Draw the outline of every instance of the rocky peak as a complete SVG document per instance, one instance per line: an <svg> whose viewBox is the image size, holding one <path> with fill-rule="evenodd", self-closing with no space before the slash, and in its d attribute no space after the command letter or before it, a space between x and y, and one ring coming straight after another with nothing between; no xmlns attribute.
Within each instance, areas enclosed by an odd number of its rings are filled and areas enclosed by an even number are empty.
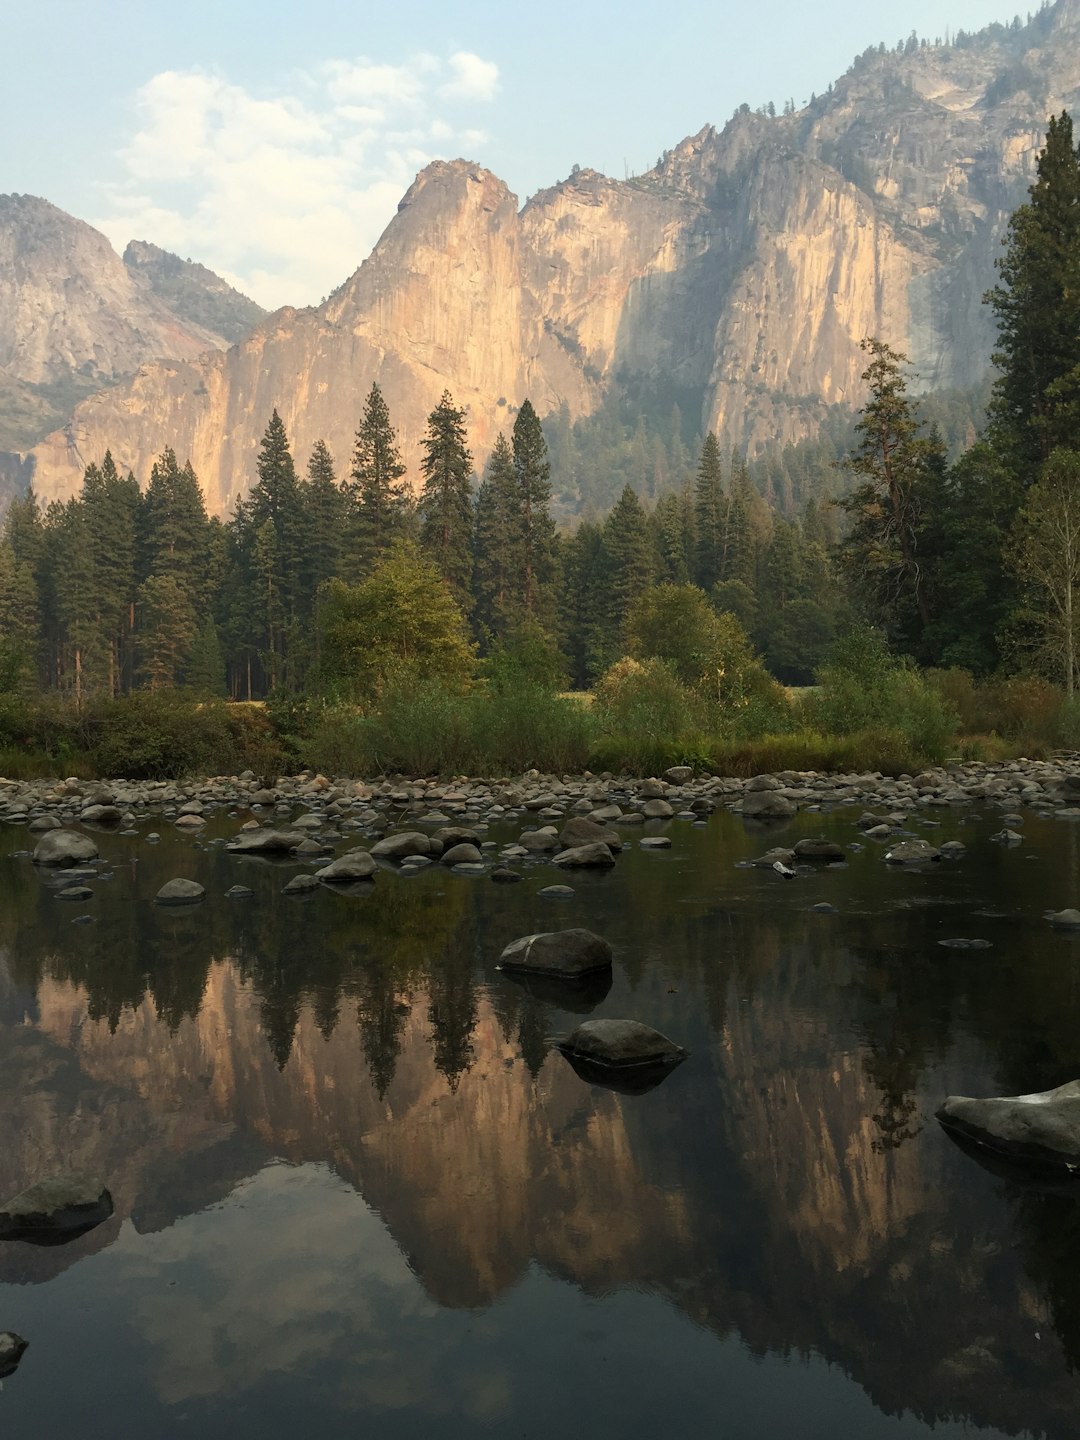
<svg viewBox="0 0 1080 1440"><path fill-rule="evenodd" d="M144 278L153 292L180 318L204 329L229 344L244 338L268 314L263 308L206 267L190 260L185 260L149 242L132 240L124 251L123 263L131 272Z"/></svg>

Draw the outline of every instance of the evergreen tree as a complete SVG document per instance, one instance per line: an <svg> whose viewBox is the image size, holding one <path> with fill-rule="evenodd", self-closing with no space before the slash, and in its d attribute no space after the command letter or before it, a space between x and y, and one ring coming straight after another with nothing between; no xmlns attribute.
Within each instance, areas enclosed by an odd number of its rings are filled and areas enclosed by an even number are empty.
<svg viewBox="0 0 1080 1440"><path fill-rule="evenodd" d="M540 422L530 401L527 397L522 403L512 431L512 446L515 482L517 544L515 548L521 569L519 584L522 607L526 618L545 620L550 606L549 588L554 574L555 533L549 510L551 495L550 472L546 444Z"/></svg>
<svg viewBox="0 0 1080 1440"><path fill-rule="evenodd" d="M604 524L601 534L600 570L602 581L597 603L593 608L593 631L590 647L590 657L594 673L600 673L626 652L626 621L631 605L654 580L655 567L645 512L637 495L627 484Z"/></svg>
<svg viewBox="0 0 1080 1440"><path fill-rule="evenodd" d="M1037 639L1040 651L1071 700L1074 695L1080 663L1080 452L1058 448L1050 456L1037 483L1028 490L1013 531L1012 563L1028 590L1029 604L1022 618Z"/></svg>
<svg viewBox="0 0 1080 1440"><path fill-rule="evenodd" d="M345 568L347 579L356 580L367 575L396 539L403 535L408 507L408 497L402 481L406 468L402 461L386 403L377 383L373 383L365 404L361 422L356 434L348 489L353 501L352 522Z"/></svg>
<svg viewBox="0 0 1080 1440"><path fill-rule="evenodd" d="M92 554L93 573L91 606L95 625L99 628L108 671L106 687L110 695L131 687L133 682L131 654L137 580L139 512L141 500L138 486L132 475L120 478L110 451L106 451L101 467L90 465L84 475L81 498L85 509L85 527Z"/></svg>
<svg viewBox="0 0 1080 1440"><path fill-rule="evenodd" d="M290 639L294 633L301 600L303 577L302 554L302 503L285 427L275 408L264 433L256 463L258 479L248 498L251 526L255 536L254 565L261 604L258 640L270 692L284 684L290 663L297 659L290 652Z"/></svg>
<svg viewBox="0 0 1080 1440"><path fill-rule="evenodd" d="M320 587L341 572L344 541L343 533L347 510L345 494L337 481L332 456L325 442L319 438L315 443L308 462L306 482L300 488L303 540L303 580L299 606L301 614L308 618L313 614Z"/></svg>
<svg viewBox="0 0 1080 1440"><path fill-rule="evenodd" d="M466 445L465 412L454 406L450 392L444 391L438 406L429 414L426 433L421 443L423 454L420 467L424 482L418 505L421 541L458 603L465 609L469 608L473 565L472 548L473 512L471 494L472 457Z"/></svg>
<svg viewBox="0 0 1080 1440"><path fill-rule="evenodd" d="M1001 281L985 297L996 314L999 332L994 361L999 370L991 402L992 441L1025 484L1034 483L1041 465L1057 446L1074 447L1080 428L1080 147L1074 146L1071 116L1065 111L1051 119L1028 201L1012 214L1006 237L1007 252L997 263Z"/></svg>
<svg viewBox="0 0 1080 1440"><path fill-rule="evenodd" d="M715 434L710 430L703 443L694 486L694 514L696 538L695 563L693 569L694 582L702 589L709 590L722 576L725 506L720 448Z"/></svg>
<svg viewBox="0 0 1080 1440"><path fill-rule="evenodd" d="M601 532L599 526L585 521L563 545L558 628L560 647L569 660L571 684L576 688L585 688L600 675L592 642L603 589Z"/></svg>

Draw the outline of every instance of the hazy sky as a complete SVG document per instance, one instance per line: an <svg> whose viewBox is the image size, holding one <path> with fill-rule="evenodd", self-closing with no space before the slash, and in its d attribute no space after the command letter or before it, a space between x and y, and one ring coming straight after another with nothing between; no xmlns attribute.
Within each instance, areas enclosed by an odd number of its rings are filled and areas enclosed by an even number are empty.
<svg viewBox="0 0 1080 1440"><path fill-rule="evenodd" d="M345 4L334 0L19 0L4 8L4 76L0 91L0 191L32 192L99 226L119 249L131 238L146 239L213 267L265 305L316 303L351 273L370 250L416 171L431 159L464 156L495 170L521 198L565 176L575 163L619 176L648 169L662 152L709 122L721 126L740 103L803 103L839 76L866 46L916 33L930 38L1013 18L1008 0L914 0L872 5L840 0L726 0L607 4L553 0L545 6L499 2Z"/></svg>

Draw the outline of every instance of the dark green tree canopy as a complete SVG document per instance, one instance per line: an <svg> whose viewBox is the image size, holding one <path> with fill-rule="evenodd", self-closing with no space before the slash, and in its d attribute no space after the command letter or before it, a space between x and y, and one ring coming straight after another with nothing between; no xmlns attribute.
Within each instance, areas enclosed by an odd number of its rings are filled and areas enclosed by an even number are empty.
<svg viewBox="0 0 1080 1440"><path fill-rule="evenodd" d="M455 406L449 392L445 390L439 403L429 416L425 435L421 442L422 455L421 468L424 483L418 506L421 541L461 606L468 609L472 569L472 540L473 516L471 492L472 457L466 445L465 411Z"/></svg>

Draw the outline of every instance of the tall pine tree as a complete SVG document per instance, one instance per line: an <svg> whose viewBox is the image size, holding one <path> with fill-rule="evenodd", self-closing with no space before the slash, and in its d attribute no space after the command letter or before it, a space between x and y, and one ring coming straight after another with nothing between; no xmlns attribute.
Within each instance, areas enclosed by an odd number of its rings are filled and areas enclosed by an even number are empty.
<svg viewBox="0 0 1080 1440"><path fill-rule="evenodd" d="M421 442L423 456L420 467L424 483L418 506L421 541L457 601L465 610L469 610L473 563L472 554L473 511L470 490L472 470L472 457L466 445L465 412L455 406L450 392L444 391L438 406L429 414L426 432Z"/></svg>

